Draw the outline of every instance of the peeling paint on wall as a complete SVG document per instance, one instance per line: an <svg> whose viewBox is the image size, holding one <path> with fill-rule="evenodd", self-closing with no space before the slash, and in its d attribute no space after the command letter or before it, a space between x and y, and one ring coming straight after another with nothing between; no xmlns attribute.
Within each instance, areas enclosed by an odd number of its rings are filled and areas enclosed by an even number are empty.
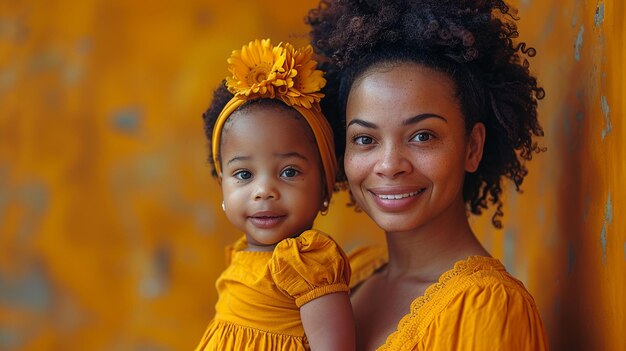
<svg viewBox="0 0 626 351"><path fill-rule="evenodd" d="M584 27L582 24L576 38L576 40L574 46L574 56L576 61L580 61L581 55L581 50L583 42Z"/></svg>
<svg viewBox="0 0 626 351"><path fill-rule="evenodd" d="M139 108L135 107L130 107L119 110L113 113L112 119L114 128L121 132L129 134L134 134L138 132L140 128L141 120L141 113Z"/></svg>
<svg viewBox="0 0 626 351"><path fill-rule="evenodd" d="M612 128L611 120L610 119L609 115L610 109L606 96L602 95L600 99L601 104L601 108L604 119L604 127L601 133L601 136L602 140L611 132Z"/></svg>
<svg viewBox="0 0 626 351"><path fill-rule="evenodd" d="M601 2L597 5L596 10L596 11L594 15L594 24L596 27L601 25L604 20L604 3Z"/></svg>
<svg viewBox="0 0 626 351"><path fill-rule="evenodd" d="M611 193L609 192L607 201L605 207L605 212L604 217L603 224L600 237L602 252L602 263L606 265L606 259L607 259L606 255L608 238L607 237L608 226L612 223L613 215L613 208L611 200Z"/></svg>

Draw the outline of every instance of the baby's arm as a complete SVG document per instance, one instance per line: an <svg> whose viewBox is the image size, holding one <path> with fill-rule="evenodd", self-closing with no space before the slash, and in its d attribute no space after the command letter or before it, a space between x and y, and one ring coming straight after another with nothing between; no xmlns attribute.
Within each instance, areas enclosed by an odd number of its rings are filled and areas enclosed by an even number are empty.
<svg viewBox="0 0 626 351"><path fill-rule="evenodd" d="M312 350L331 350L344 351L355 350L355 329L351 303L347 292L336 292L319 297L301 306L300 311L301 318L306 335Z"/></svg>

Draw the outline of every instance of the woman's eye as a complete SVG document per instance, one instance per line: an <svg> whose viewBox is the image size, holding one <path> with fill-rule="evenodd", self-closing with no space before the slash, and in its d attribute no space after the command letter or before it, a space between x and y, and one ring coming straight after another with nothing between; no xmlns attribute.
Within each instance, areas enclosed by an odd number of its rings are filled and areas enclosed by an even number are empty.
<svg viewBox="0 0 626 351"><path fill-rule="evenodd" d="M248 171L244 170L240 171L239 171L234 174L234 177L239 180L247 180L251 178L252 177L252 173Z"/></svg>
<svg viewBox="0 0 626 351"><path fill-rule="evenodd" d="M355 144L360 145L368 145L373 143L373 138L366 136L358 136L353 139L353 140Z"/></svg>
<svg viewBox="0 0 626 351"><path fill-rule="evenodd" d="M425 132L421 132L417 134L416 134L413 139L417 141L424 142L430 140L432 136L430 133Z"/></svg>
<svg viewBox="0 0 626 351"><path fill-rule="evenodd" d="M289 168L284 170L281 172L281 177L291 178L297 176L299 173L299 171L293 168Z"/></svg>

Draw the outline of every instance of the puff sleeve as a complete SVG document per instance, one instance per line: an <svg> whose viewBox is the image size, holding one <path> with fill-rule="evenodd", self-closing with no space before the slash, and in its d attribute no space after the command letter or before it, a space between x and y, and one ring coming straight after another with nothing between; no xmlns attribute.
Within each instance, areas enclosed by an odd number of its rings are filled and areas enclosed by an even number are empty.
<svg viewBox="0 0 626 351"><path fill-rule="evenodd" d="M345 254L338 244L327 235L316 230L307 230L298 237L285 239L277 245L269 263L269 269L278 289L286 295L293 298L298 307L326 294L349 291L350 271L349 263Z"/></svg>

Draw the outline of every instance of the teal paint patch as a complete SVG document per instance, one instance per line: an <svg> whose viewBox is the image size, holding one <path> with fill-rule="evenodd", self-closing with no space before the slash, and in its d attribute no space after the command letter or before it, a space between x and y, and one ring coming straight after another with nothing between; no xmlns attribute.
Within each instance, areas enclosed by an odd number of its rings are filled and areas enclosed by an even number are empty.
<svg viewBox="0 0 626 351"><path fill-rule="evenodd" d="M612 224L613 212L612 206L611 195L609 191L606 205L605 206L605 212L604 217L603 224L600 235L600 241L602 252L602 264L606 264L607 259L606 254L608 243L608 225Z"/></svg>
<svg viewBox="0 0 626 351"><path fill-rule="evenodd" d="M42 314L51 307L52 298L49 279L44 270L40 265L35 265L30 267L27 271L19 275L12 274L8 275L0 274L0 304L6 304L14 308L27 311Z"/></svg>
<svg viewBox="0 0 626 351"><path fill-rule="evenodd" d="M604 5L603 3L599 3L596 8L596 10L594 16L594 25L597 27L601 25L603 23L604 19Z"/></svg>
<svg viewBox="0 0 626 351"><path fill-rule="evenodd" d="M126 108L118 111L114 113L112 119L114 128L121 132L128 134L134 134L138 132L140 128L141 120L141 113L138 108Z"/></svg>
<svg viewBox="0 0 626 351"><path fill-rule="evenodd" d="M611 197L611 193L609 191L607 202L605 208L605 220L608 221L609 224L612 224L613 213Z"/></svg>
<svg viewBox="0 0 626 351"><path fill-rule="evenodd" d="M600 99L602 113L604 117L604 127L601 133L602 141L612 130L612 124L609 115L610 111L610 107L607 100L606 96L602 95Z"/></svg>
<svg viewBox="0 0 626 351"><path fill-rule="evenodd" d="M169 248L165 246L160 246L155 251L152 259L151 266L147 275L141 280L139 289L142 296L149 299L154 299L166 293L169 288L171 279L171 253Z"/></svg>
<svg viewBox="0 0 626 351"><path fill-rule="evenodd" d="M9 69L5 69L0 72L0 94L1 94L10 90L14 85L17 81L17 70L14 68L7 68Z"/></svg>
<svg viewBox="0 0 626 351"><path fill-rule="evenodd" d="M581 25L580 29L577 36L574 46L574 56L576 61L580 61L581 56L580 51L583 44L584 25Z"/></svg>
<svg viewBox="0 0 626 351"><path fill-rule="evenodd" d="M601 230L600 239L602 254L602 264L606 264L607 259L606 255L607 247L607 224L605 221Z"/></svg>
<svg viewBox="0 0 626 351"><path fill-rule="evenodd" d="M37 234L37 229L50 201L50 197L48 189L41 183L35 182L22 187L15 194L18 201L26 207L28 214L20 224L18 228L16 237L22 242L25 243L29 242L33 236Z"/></svg>
<svg viewBox="0 0 626 351"><path fill-rule="evenodd" d="M16 350L25 344L26 339L23 334L26 333L22 330L19 330L13 327L3 326L0 330L0 350Z"/></svg>

